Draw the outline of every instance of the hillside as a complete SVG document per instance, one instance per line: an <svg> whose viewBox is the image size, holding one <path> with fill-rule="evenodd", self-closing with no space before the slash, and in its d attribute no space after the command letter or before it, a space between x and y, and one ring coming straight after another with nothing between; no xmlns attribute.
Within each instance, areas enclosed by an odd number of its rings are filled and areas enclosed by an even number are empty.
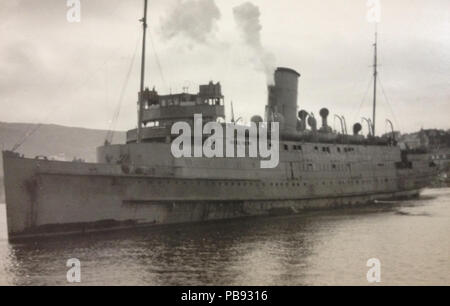
<svg viewBox="0 0 450 306"><path fill-rule="evenodd" d="M29 137L17 151L22 154L28 157L33 157L37 155L56 156L65 156L66 160L71 160L75 157L84 159L87 161L95 161L96 155L96 147L103 144L106 134L106 130L98 130L70 127L55 125L41 125L32 136ZM0 122L0 148L3 150L10 150L14 145L22 140L25 135L36 128L37 124L13 123L8 123ZM125 132L116 132L114 135L113 143L125 143ZM3 176L3 162L0 155L0 183ZM0 202L2 202L3 196L3 184L1 184L0 193Z"/></svg>

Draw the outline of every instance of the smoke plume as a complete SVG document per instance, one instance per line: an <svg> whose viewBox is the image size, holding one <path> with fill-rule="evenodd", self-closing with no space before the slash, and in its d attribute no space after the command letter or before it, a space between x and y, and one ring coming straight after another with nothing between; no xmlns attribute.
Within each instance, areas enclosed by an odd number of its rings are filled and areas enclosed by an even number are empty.
<svg viewBox="0 0 450 306"><path fill-rule="evenodd" d="M172 9L166 17L162 19L161 33L164 38L169 40L177 36L182 36L187 37L193 41L199 43L205 43L210 35L215 31L217 21L221 18L221 13L214 0L177 0Z"/></svg>
<svg viewBox="0 0 450 306"><path fill-rule="evenodd" d="M256 60L256 68L266 74L268 84L274 84L273 75L276 65L275 60L275 56L264 48L261 42L261 33L262 27L260 23L260 11L258 7L250 2L246 2L241 5L234 7L233 10L234 19L238 28L240 31L245 43L252 49L255 54Z"/></svg>

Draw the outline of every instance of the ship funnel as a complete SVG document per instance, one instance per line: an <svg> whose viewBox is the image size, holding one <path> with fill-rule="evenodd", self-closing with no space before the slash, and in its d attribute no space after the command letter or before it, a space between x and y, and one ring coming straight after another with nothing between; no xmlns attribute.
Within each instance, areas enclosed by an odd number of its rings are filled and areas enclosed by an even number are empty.
<svg viewBox="0 0 450 306"><path fill-rule="evenodd" d="M283 118L283 126L279 125L282 133L295 133L297 129L297 94L299 73L292 69L280 67L276 69L274 76L274 85L268 85L268 103L266 107L266 121L276 120L276 117ZM278 114L278 116L274 116L274 114Z"/></svg>
<svg viewBox="0 0 450 306"><path fill-rule="evenodd" d="M353 133L355 136L359 134L359 133L362 129L362 125L359 123L355 123L353 126Z"/></svg>

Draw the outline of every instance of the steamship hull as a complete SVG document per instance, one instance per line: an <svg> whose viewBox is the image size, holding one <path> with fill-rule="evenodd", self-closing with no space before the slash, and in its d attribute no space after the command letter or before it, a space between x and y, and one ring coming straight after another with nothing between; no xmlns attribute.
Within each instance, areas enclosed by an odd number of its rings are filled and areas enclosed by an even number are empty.
<svg viewBox="0 0 450 306"><path fill-rule="evenodd" d="M358 176L325 179L327 174L323 172L321 177L276 178L276 174L289 172L273 170L274 178L253 179L251 174L246 177L213 178L203 177L191 173L191 177L183 176L176 172L177 167L172 168L172 173L156 168L144 170L128 169L116 164L64 162L24 158L4 151L3 156L4 161L6 202L9 241L53 235L74 234L138 227L147 227L160 225L248 217L300 213L305 210L340 207L373 202L375 200L417 196L422 188L426 187L429 181L429 174L424 173L420 176L411 173L405 173L401 176L384 176L373 185L361 183L362 178ZM355 181L344 185L343 179ZM286 163L281 163L280 168L285 167Z"/></svg>

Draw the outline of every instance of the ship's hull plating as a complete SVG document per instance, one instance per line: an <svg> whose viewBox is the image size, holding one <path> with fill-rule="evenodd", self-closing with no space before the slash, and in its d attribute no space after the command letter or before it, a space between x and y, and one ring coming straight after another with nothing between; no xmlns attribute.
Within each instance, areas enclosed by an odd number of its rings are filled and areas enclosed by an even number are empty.
<svg viewBox="0 0 450 306"><path fill-rule="evenodd" d="M305 210L330 208L367 203L377 200L418 195L426 180L422 178L421 183L401 183L408 188L398 189L397 184L387 183L392 187L370 192L361 188L359 192L338 192L330 187L314 186L306 182L290 181L278 183L256 180L196 179L123 174L118 172L116 165L75 163L28 159L4 154L5 184L7 212L8 232L10 240L52 235L90 232L116 229L245 217L300 213ZM320 188L330 189L330 193L321 192Z"/></svg>

